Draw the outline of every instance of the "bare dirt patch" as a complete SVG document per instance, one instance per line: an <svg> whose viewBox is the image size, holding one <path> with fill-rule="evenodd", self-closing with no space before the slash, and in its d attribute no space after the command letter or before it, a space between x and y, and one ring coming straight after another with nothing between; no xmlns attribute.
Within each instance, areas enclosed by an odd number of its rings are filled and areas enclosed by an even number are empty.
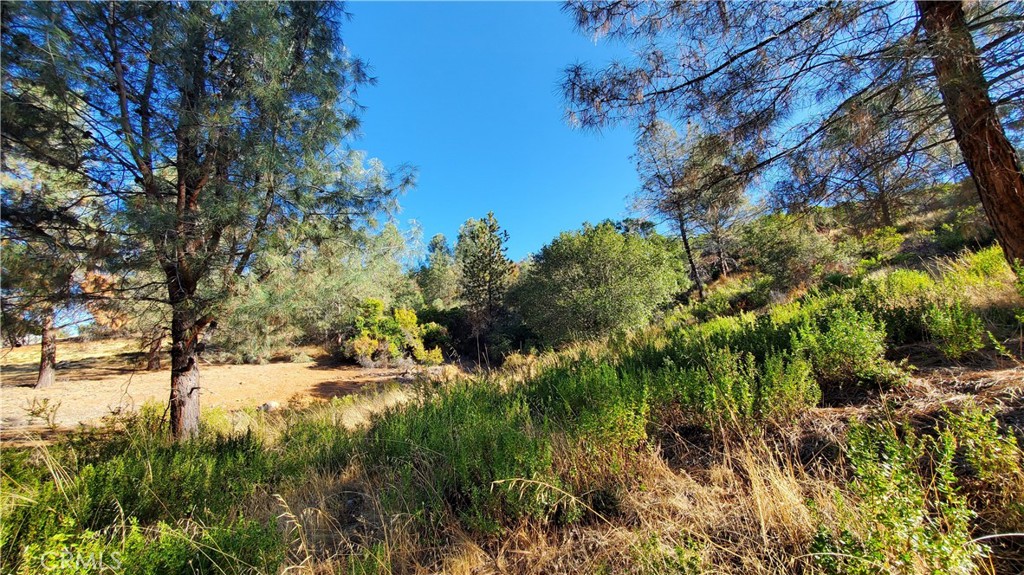
<svg viewBox="0 0 1024 575"><path fill-rule="evenodd" d="M166 403L169 395L170 374L167 360L163 371L149 372L137 368L137 342L116 340L100 342L61 342L58 346L58 371L55 385L43 390L33 389L39 351L35 345L3 352L0 358L0 438L11 438L29 431L39 432L48 426L44 416L30 417L30 411L45 404L53 411L52 424L62 428L96 424L112 413L136 410L147 402ZM371 369L335 364L325 359L306 363L272 363L261 365L233 365L200 363L202 408L218 407L232 411L274 402L284 405L291 400L308 401L325 400L358 392L364 385L397 380L402 371L394 369Z"/></svg>

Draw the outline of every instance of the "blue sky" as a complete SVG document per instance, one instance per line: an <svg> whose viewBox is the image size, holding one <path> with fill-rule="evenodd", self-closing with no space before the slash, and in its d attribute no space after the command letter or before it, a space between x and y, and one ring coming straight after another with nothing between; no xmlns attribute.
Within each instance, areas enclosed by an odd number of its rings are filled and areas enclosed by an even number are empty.
<svg viewBox="0 0 1024 575"><path fill-rule="evenodd" d="M343 37L351 52L369 63L379 84L361 88L358 101L368 109L362 114L362 137L353 145L392 166L407 163L417 167L418 185L401 199L401 221L417 220L425 240L441 232L453 243L459 227L468 217L483 217L490 209L510 234L508 255L517 260L538 249L562 231L577 228L584 222L627 216L628 199L639 183L632 162L633 134L626 126L597 133L570 128L563 119L564 105L559 86L564 67L581 60L601 66L623 47L595 42L575 30L570 19L555 2L476 3L464 2L353 2L345 6L354 18L343 25Z"/></svg>

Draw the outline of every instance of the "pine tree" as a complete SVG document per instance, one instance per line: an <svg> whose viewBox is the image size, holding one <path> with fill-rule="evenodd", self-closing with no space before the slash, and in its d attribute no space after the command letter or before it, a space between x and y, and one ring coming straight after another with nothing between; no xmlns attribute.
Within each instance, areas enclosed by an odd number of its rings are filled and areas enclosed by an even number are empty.
<svg viewBox="0 0 1024 575"><path fill-rule="evenodd" d="M327 223L338 229L351 228L392 198L397 184L377 163L364 170L362 157L343 152L342 139L358 125L351 112L354 87L369 80L360 61L349 58L340 38L341 9L339 4L276 1L252 3L26 3L4 8L4 56L13 65L4 67L3 146L79 174L90 183L89 193L117 211L107 231L123 240L119 248L121 265L139 270L159 269L165 289L164 301L171 309L171 366L170 427L175 438L189 438L198 432L200 383L197 355L205 329L215 322L222 303L281 226L292 222ZM30 135L49 130L60 143L88 140L88 162L38 145Z"/></svg>
<svg viewBox="0 0 1024 575"><path fill-rule="evenodd" d="M915 10L910 4L884 1L788 3L768 2L657 2L580 0L569 3L578 27L590 34L627 40L635 49L636 59L593 71L579 64L568 68L564 85L571 120L587 128L626 120L644 130L660 118L695 118L710 132L725 134L732 143L758 155L750 170L779 179L781 164L822 144L833 128L859 109L850 103L878 103L888 126L909 119L914 129L903 131L898 141L886 147L908 154L925 152L946 141L955 141L1009 262L1024 258L1024 172L1010 137L1021 137L1024 45L1019 42L1024 3L1012 2L917 1ZM875 160L891 164L892 157L885 153Z"/></svg>
<svg viewBox="0 0 1024 575"><path fill-rule="evenodd" d="M468 312L474 335L478 343L478 361L483 358L479 342L494 324L503 308L505 296L514 278L515 264L506 256L508 236L507 231L501 229L493 213L489 212L483 220L469 219L461 227L456 248L456 257L461 270L459 286L461 297Z"/></svg>

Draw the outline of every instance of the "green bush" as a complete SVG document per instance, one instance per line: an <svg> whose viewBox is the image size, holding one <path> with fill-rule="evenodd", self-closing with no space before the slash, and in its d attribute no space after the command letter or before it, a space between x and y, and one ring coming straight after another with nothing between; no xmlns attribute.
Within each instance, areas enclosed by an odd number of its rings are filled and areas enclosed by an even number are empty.
<svg viewBox="0 0 1024 575"><path fill-rule="evenodd" d="M743 259L761 273L773 278L776 288L785 289L805 283L825 273L838 259L834 245L814 229L813 223L806 218L784 214L774 214L753 220L741 231Z"/></svg>
<svg viewBox="0 0 1024 575"><path fill-rule="evenodd" d="M940 435L956 448L958 471L965 495L991 532L1020 532L1024 527L1024 456L1013 433L1002 433L995 418L976 406L968 405L965 409L955 412L947 411L940 427Z"/></svg>
<svg viewBox="0 0 1024 575"><path fill-rule="evenodd" d="M707 321L713 318L741 311L748 311L758 309L769 304L771 289L775 280L771 277L763 274L741 280L730 280L710 291L704 301L692 303L689 309L693 316L700 321Z"/></svg>
<svg viewBox="0 0 1024 575"><path fill-rule="evenodd" d="M954 212L950 218L936 229L936 238L940 248L947 252L954 252L970 246L983 245L993 239L994 233L980 205L972 205Z"/></svg>
<svg viewBox="0 0 1024 575"><path fill-rule="evenodd" d="M687 284L677 259L666 248L666 241L656 234L652 237L618 231L612 223L606 222L596 226L586 225L582 230L562 233L549 244L543 247L513 291L512 299L528 327L540 336L546 345L559 345L575 340L592 339L606 336L617 330L640 327L649 321L654 311L667 302Z"/></svg>
<svg viewBox="0 0 1024 575"><path fill-rule="evenodd" d="M944 437L936 439L918 437L912 430L880 425L853 425L849 432L847 455L854 474L851 489L854 498L839 530L821 528L812 545L818 567L828 573L859 574L891 573L896 574L936 573L965 574L975 573L975 561L983 556L985 549L971 539L970 524L974 515L958 488L954 471L955 445Z"/></svg>
<svg viewBox="0 0 1024 575"><path fill-rule="evenodd" d="M172 443L158 427L159 416L144 410L143 414L126 422L127 429L112 435L79 434L63 444L48 449L45 459L4 457L4 475L30 480L8 486L23 495L24 502L4 509L4 520L0 534L0 553L33 572L32 563L63 546L89 554L120 550L109 529L127 521L142 525L196 521L211 526L203 536L215 537L225 546L233 536L245 537L250 528L231 519L237 506L265 486L278 482L288 470L276 453L268 450L251 434L222 437L206 434L188 443ZM279 538L274 527L250 526L266 538L263 543L241 542L232 551L240 560L258 564L255 554L272 555L268 541ZM201 554L198 546L190 553L193 558Z"/></svg>
<svg viewBox="0 0 1024 575"><path fill-rule="evenodd" d="M285 545L275 526L244 520L204 527L193 525L172 526L161 521L150 529L142 529L134 518L123 530L110 528L102 531L77 530L73 520L63 521L62 529L41 542L25 546L18 573L56 573L62 575L86 575L96 573L130 573L134 575L197 574L244 574L276 572L285 559Z"/></svg>
<svg viewBox="0 0 1024 575"><path fill-rule="evenodd" d="M929 333L942 353L949 359L958 360L970 353L982 349L984 344L985 329L980 317L971 310L962 302L958 300L949 305L930 304L925 314L925 323Z"/></svg>
<svg viewBox="0 0 1024 575"><path fill-rule="evenodd" d="M644 381L633 373L620 371L609 362L586 358L547 369L527 385L526 398L534 411L559 427L602 446L622 445L633 446L645 440L648 411L647 389Z"/></svg>
<svg viewBox="0 0 1024 575"><path fill-rule="evenodd" d="M852 245L841 245L840 249L854 254L860 261L857 267L860 274L866 273L890 263L895 259L905 239L903 235L897 232L896 227L884 227L873 231L860 239L851 239L844 243Z"/></svg>
<svg viewBox="0 0 1024 575"><path fill-rule="evenodd" d="M871 312L885 323L888 334L893 343L899 345L921 341L925 336L924 318L931 301L937 297L937 287L935 281L926 273L912 270L898 269L889 273L863 281L856 291L855 301L859 309Z"/></svg>
<svg viewBox="0 0 1024 575"><path fill-rule="evenodd" d="M950 261L943 267L942 284L947 292L954 295L961 294L967 288L990 288L1000 286L1006 279L1010 278L1013 271L1007 263L1002 250L997 244L974 252L965 251L956 258Z"/></svg>
<svg viewBox="0 0 1024 575"><path fill-rule="evenodd" d="M354 332L347 342L345 347L347 354L357 360L361 365L370 366L380 364L386 366L392 362L411 355L418 362L429 365L436 365L444 362L440 348L426 349L422 337L426 334L436 335L440 328L432 324L420 325L414 311L402 308L394 308L389 315L382 300L370 298L364 302L354 322Z"/></svg>
<svg viewBox="0 0 1024 575"><path fill-rule="evenodd" d="M906 378L900 368L885 358L886 328L867 311L859 311L843 299L834 299L829 307L810 317L806 317L792 333L792 348L806 354L812 365L818 381L824 385L872 384L882 387L888 387L902 383Z"/></svg>

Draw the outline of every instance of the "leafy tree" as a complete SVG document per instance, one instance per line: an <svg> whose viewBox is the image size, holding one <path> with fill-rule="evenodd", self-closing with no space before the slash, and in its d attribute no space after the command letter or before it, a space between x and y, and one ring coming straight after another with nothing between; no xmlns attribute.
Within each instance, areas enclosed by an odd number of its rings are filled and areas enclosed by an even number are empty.
<svg viewBox="0 0 1024 575"><path fill-rule="evenodd" d="M391 199L395 184L379 163L364 169L362 157L344 153L338 144L357 124L349 110L354 87L368 79L360 62L347 56L339 35L341 10L337 4L293 2L229 3L38 3L20 5L4 13L4 55L13 64L4 68L4 140L35 159L73 171L91 183L89 194L116 210L110 231L121 235L122 263L140 269L160 268L171 313L170 429L176 438L192 437L198 430L200 385L197 352L205 329L215 321L221 304L283 224L329 222L338 229L350 227ZM23 135L51 130L61 142L82 138L89 141L89 161L74 161L35 145Z"/></svg>
<svg viewBox="0 0 1024 575"><path fill-rule="evenodd" d="M515 264L506 256L508 233L501 228L493 213L489 212L485 218L481 220L471 218L464 223L460 230L455 252L461 274L459 284L460 296L468 313L474 337L477 342L478 361L483 358L479 342L481 336L488 333L504 308L505 296L514 278L516 269Z"/></svg>
<svg viewBox="0 0 1024 575"><path fill-rule="evenodd" d="M550 344L557 345L571 340L601 337L615 330L640 326L649 320L654 310L668 302L679 289L679 281L684 275L655 233L653 238L618 231L613 223L606 222L596 226L587 225L580 231L564 232L540 251L529 271L514 289L514 299L528 326Z"/></svg>
<svg viewBox="0 0 1024 575"><path fill-rule="evenodd" d="M417 269L414 275L423 295L423 299L426 304L436 309L441 310L449 309L457 304L459 295L459 272L452 249L443 234L437 234L431 240L428 246L426 262Z"/></svg>
<svg viewBox="0 0 1024 575"><path fill-rule="evenodd" d="M739 248L738 231L750 218L754 212L754 207L748 202L739 185L720 190L713 187L702 194L695 220L702 235L698 236L695 243L701 246L704 256L710 259L719 276L725 277L735 265L735 255Z"/></svg>
<svg viewBox="0 0 1024 575"><path fill-rule="evenodd" d="M578 27L595 35L630 41L637 57L594 72L581 64L568 68L564 85L571 120L588 128L619 121L633 121L644 130L662 117L698 118L708 131L728 135L731 142L756 154L759 160L747 169L773 175L771 167L799 152L820 147L829 127L844 120L850 102L879 102L887 118L915 117L914 124L934 127L958 145L1008 260L1024 259L1024 172L1001 119L1005 118L1011 137L1021 136L1013 130L1024 114L1024 70L1019 64L1024 51L1020 33L1024 5L1014 2L916 2L916 12L909 4L879 1L793 4L760 2L701 2L579 1L568 5ZM907 153L936 145L931 130L906 131L901 147Z"/></svg>

